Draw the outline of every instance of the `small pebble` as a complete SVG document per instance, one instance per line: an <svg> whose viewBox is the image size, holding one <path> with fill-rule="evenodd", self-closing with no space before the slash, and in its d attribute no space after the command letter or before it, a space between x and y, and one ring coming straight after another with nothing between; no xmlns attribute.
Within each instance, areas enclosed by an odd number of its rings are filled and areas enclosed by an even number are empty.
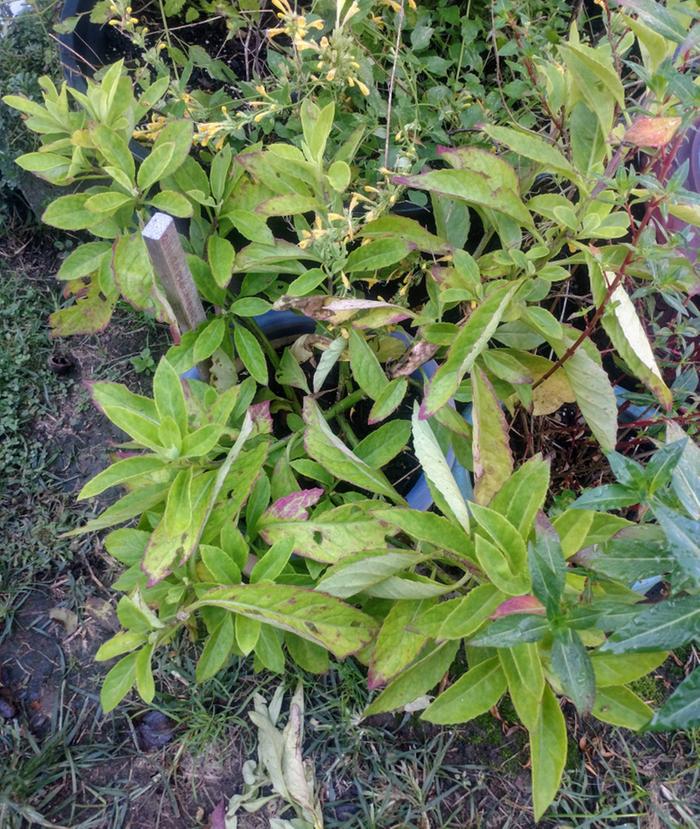
<svg viewBox="0 0 700 829"><path fill-rule="evenodd" d="M8 702L0 697L0 717L7 719L13 719L16 715L15 708Z"/></svg>
<svg viewBox="0 0 700 829"><path fill-rule="evenodd" d="M174 734L172 721L162 713L157 711L149 711L142 718L136 727L137 732L141 749L147 751L160 748L172 741Z"/></svg>

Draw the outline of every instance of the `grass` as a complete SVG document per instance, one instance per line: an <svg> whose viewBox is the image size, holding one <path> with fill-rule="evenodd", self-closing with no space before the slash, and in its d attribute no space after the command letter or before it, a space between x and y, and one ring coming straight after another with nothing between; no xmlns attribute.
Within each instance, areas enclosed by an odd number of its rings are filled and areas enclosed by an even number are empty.
<svg viewBox="0 0 700 829"><path fill-rule="evenodd" d="M47 334L45 318L54 306L52 293L27 279L25 273L12 271L5 264L0 266L0 450L0 467L3 471L0 490L0 533L4 539L4 550L0 562L0 618L7 614L15 598L51 567L55 574L72 558L70 544L57 540L58 534L70 526L70 500L57 486L50 467L58 450L32 430L33 423L62 408L72 383L59 378L47 366L53 349Z"/></svg>

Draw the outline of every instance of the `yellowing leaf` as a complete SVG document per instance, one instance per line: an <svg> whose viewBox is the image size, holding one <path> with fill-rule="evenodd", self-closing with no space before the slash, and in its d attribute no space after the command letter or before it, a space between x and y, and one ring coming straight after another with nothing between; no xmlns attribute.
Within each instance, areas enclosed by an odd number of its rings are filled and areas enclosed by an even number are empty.
<svg viewBox="0 0 700 829"><path fill-rule="evenodd" d="M513 470L513 460L508 440L508 430L504 415L489 381L478 367L472 374L473 404L473 449L475 484L474 491L476 503L487 504L509 478Z"/></svg>
<svg viewBox="0 0 700 829"><path fill-rule="evenodd" d="M567 756L567 739L566 724L556 697L548 686L545 686L540 709L535 725L530 731L530 740L532 771L532 789L535 819L539 820L553 800L558 791Z"/></svg>

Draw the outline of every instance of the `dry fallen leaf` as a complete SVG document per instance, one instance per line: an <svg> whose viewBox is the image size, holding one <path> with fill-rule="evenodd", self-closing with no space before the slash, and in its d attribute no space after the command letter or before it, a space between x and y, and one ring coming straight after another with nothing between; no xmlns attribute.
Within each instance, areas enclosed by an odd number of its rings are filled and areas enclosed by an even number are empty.
<svg viewBox="0 0 700 829"><path fill-rule="evenodd" d="M51 619L55 621L61 622L64 626L67 634L70 635L75 632L78 626L78 617L74 612L66 608L61 607L57 607L49 610L48 614Z"/></svg>

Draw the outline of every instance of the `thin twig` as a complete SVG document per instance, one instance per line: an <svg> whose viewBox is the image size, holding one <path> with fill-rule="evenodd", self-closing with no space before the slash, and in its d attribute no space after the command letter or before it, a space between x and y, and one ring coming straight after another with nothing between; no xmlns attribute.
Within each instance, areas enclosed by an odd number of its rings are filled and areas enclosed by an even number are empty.
<svg viewBox="0 0 700 829"><path fill-rule="evenodd" d="M388 168L389 151L391 132L391 123L393 100L393 95L398 58L401 43L401 39L404 17L404 0L401 0L400 10L397 15L397 30L392 67L389 81L387 107L385 147L384 156L384 167Z"/></svg>

